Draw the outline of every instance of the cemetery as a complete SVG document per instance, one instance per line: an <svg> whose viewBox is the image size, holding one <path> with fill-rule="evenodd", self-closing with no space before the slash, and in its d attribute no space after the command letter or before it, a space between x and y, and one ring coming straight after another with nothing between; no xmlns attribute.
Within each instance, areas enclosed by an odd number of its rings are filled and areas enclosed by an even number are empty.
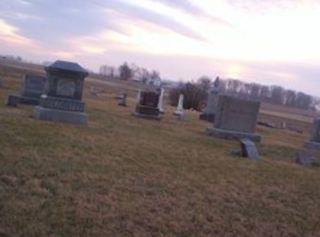
<svg viewBox="0 0 320 237"><path fill-rule="evenodd" d="M14 236L297 236L318 236L320 232L319 222L320 216L320 167L312 165L318 158L320 120L304 116L303 134L291 130L258 125L258 120L269 115L282 121L285 116L291 121L298 121L300 115L267 109L257 101L239 99L224 95L214 96L214 108L201 121L199 112L184 109L182 94L177 107L170 106L166 100L167 90L156 90L123 82L104 82L90 75L79 64L61 61L57 61L40 70L27 66L22 70L6 66L6 74L0 69L0 77L6 86L0 89L0 124L1 128L0 179L0 236L10 233ZM32 82L21 88L25 74L46 78L45 85ZM39 102L28 105L21 103L21 97L33 97L34 89ZM8 95L18 96L18 107L6 106ZM96 97L91 97L92 86L105 91ZM233 150L240 151L236 158L229 153ZM183 116L184 120L178 120L177 116Z"/></svg>

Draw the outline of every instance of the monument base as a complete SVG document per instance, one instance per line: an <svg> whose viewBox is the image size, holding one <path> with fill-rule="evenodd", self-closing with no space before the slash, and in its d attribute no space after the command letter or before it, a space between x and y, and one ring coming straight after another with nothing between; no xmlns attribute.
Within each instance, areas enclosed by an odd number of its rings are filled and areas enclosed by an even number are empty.
<svg viewBox="0 0 320 237"><path fill-rule="evenodd" d="M262 139L260 135L252 133L248 133L235 131L221 129L215 128L207 128L206 131L206 133L210 136L218 137L219 138L233 140L248 139L254 142L261 142L261 138Z"/></svg>
<svg viewBox="0 0 320 237"><path fill-rule="evenodd" d="M213 123L215 119L215 114L208 114L202 113L201 115L200 113L199 119L205 121L211 122Z"/></svg>
<svg viewBox="0 0 320 237"><path fill-rule="evenodd" d="M35 105L39 105L39 100L38 98L34 98L22 96L14 95L9 95L7 99L6 104L7 106L11 106L15 107L19 104Z"/></svg>
<svg viewBox="0 0 320 237"><path fill-rule="evenodd" d="M305 143L304 147L307 149L317 150L320 151L320 143L318 142L308 141L310 142Z"/></svg>
<svg viewBox="0 0 320 237"><path fill-rule="evenodd" d="M34 110L34 114L36 119L43 120L58 122L62 122L76 124L87 124L87 116L85 113L81 112L76 112L60 110L55 109L45 108L40 106L36 106Z"/></svg>
<svg viewBox="0 0 320 237"><path fill-rule="evenodd" d="M132 115L136 117L147 119L156 120L161 120L161 116L159 115L144 114L140 113L134 112Z"/></svg>
<svg viewBox="0 0 320 237"><path fill-rule="evenodd" d="M180 111L176 111L172 114L175 116L179 117L184 116L184 112Z"/></svg>

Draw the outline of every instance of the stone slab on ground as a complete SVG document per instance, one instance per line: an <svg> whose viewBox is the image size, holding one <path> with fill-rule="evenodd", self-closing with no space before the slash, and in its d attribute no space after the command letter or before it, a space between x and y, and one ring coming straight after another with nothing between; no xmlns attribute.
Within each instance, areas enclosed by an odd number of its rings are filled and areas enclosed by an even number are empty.
<svg viewBox="0 0 320 237"><path fill-rule="evenodd" d="M242 157L245 157L251 160L260 160L260 156L256 146L255 143L248 139L242 139L240 140Z"/></svg>

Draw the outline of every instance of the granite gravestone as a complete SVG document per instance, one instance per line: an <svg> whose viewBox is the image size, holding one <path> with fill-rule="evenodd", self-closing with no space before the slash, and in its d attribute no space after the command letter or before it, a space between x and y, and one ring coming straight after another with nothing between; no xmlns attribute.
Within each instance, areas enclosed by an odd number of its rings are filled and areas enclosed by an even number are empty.
<svg viewBox="0 0 320 237"><path fill-rule="evenodd" d="M240 140L241 148L241 153L242 157L245 157L251 160L260 160L260 158L259 153L256 146L251 140L246 139L242 139Z"/></svg>
<svg viewBox="0 0 320 237"><path fill-rule="evenodd" d="M45 90L46 78L41 76L27 74L24 78L21 90L20 95L9 95L7 99L7 103L5 103L9 106L17 106L18 103L34 105L38 105L40 100L40 98L44 91Z"/></svg>
<svg viewBox="0 0 320 237"><path fill-rule="evenodd" d="M295 162L300 165L304 166L308 166L317 165L320 163L316 161L315 154L313 151L307 149L303 149L297 153L296 161Z"/></svg>
<svg viewBox="0 0 320 237"><path fill-rule="evenodd" d="M209 92L208 98L207 100L207 104L199 118L202 120L212 122L214 122L215 115L216 111L218 98L219 92L220 81L219 77L217 77L213 85L213 87Z"/></svg>
<svg viewBox="0 0 320 237"><path fill-rule="evenodd" d="M118 105L121 106L126 107L127 105L126 101L127 97L127 94L125 93L123 93L121 97L119 97L118 101Z"/></svg>
<svg viewBox="0 0 320 237"><path fill-rule="evenodd" d="M237 98L225 95L219 96L214 127L207 129L207 134L221 138L228 139L241 139L246 138L253 141L257 142L261 142L261 136L255 133L256 124L260 106L260 102L256 101L251 101Z"/></svg>
<svg viewBox="0 0 320 237"><path fill-rule="evenodd" d="M88 76L88 72L77 63L62 61L56 61L56 62L45 68L47 75L47 80L45 92L41 97L39 106L35 106L35 118L42 120L47 120L61 122L65 122L77 124L87 124L87 117L84 111L85 105L82 101L82 96L84 83L84 79Z"/></svg>
<svg viewBox="0 0 320 237"><path fill-rule="evenodd" d="M140 117L154 119L160 119L160 112L158 107L159 99L160 96L159 93L152 91L139 91L138 98L138 102L136 106L136 109L134 113L135 116Z"/></svg>
<svg viewBox="0 0 320 237"><path fill-rule="evenodd" d="M320 152L320 118L316 118L314 121L312 130L311 135L310 141L309 141L305 144L305 148L310 149L319 150Z"/></svg>

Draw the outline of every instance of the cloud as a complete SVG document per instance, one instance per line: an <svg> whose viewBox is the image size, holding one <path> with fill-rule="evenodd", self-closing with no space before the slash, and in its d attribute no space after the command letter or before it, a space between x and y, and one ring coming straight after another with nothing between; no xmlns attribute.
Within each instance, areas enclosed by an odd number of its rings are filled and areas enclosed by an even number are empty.
<svg viewBox="0 0 320 237"><path fill-rule="evenodd" d="M165 77L193 79L202 74L236 77L250 81L286 85L314 92L320 86L318 81L320 56L318 23L320 19L320 3L315 0L301 1L279 0L262 1L240 0L122 0L77 0L71 1L43 0L0 0L0 53L18 54L29 59L46 61L58 58L76 60L97 70L100 64L119 64L127 60L161 71Z"/></svg>
<svg viewBox="0 0 320 237"><path fill-rule="evenodd" d="M26 46L27 47L34 46L34 44L33 40L23 36L24 35L20 35L19 30L17 27L11 25L4 21L5 20L0 19L0 41L8 43L14 45Z"/></svg>

